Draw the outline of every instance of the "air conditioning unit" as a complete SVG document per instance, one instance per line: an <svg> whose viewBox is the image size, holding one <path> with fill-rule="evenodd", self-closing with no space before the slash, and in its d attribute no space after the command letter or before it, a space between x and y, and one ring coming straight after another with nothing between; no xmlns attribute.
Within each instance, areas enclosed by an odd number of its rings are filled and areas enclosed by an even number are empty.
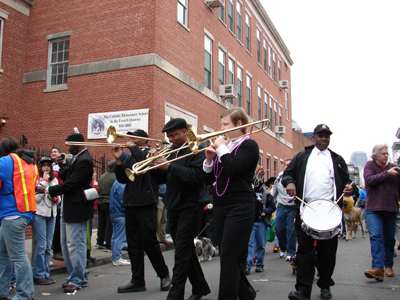
<svg viewBox="0 0 400 300"><path fill-rule="evenodd" d="M236 98L237 96L237 87L232 84L228 85L220 85L219 88L219 95L224 98Z"/></svg>
<svg viewBox="0 0 400 300"><path fill-rule="evenodd" d="M275 133L280 134L284 134L286 133L286 129L285 126L275 126Z"/></svg>
<svg viewBox="0 0 400 300"><path fill-rule="evenodd" d="M224 2L223 4L220 0L205 0L205 3L207 7L211 8L215 8L219 7L224 6Z"/></svg>
<svg viewBox="0 0 400 300"><path fill-rule="evenodd" d="M279 81L279 88L282 89L288 89L289 87L289 81L287 80L283 80Z"/></svg>

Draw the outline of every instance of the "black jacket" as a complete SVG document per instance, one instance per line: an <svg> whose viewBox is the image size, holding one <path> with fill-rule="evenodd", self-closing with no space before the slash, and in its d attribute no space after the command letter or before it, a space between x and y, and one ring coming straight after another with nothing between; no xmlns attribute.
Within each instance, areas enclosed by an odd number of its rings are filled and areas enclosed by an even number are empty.
<svg viewBox="0 0 400 300"><path fill-rule="evenodd" d="M149 149L142 149L137 146L133 146L130 148L131 154L124 161L122 165L116 165L114 169L118 182L126 185L124 193L122 206L126 207L133 206L139 206L156 205L158 202L158 191L157 174L160 174L161 170L151 170L143 174L135 175L135 180L133 181L129 180L125 172L126 168L132 169L134 163L145 160Z"/></svg>
<svg viewBox="0 0 400 300"><path fill-rule="evenodd" d="M294 183L296 187L296 195L301 199L303 199L303 194L305 175L308 159L312 151L315 146L310 146L305 148L305 150L299 153L294 157L285 171L283 175L282 183L285 188L290 183ZM346 185L351 183L350 177L349 177L347 165L343 158L339 155L329 149L328 150L330 151L333 163L334 170L334 174L336 189L336 196L335 200L339 199ZM299 207L301 202L296 199L297 208ZM341 198L338 204L341 208L343 202ZM354 185L353 190L354 192Z"/></svg>
<svg viewBox="0 0 400 300"><path fill-rule="evenodd" d="M221 174L217 180L217 185L218 193L221 194L225 188L229 177L229 184L225 194L221 196L217 195L214 187L213 195L214 205L219 205L230 204L238 202L254 202L256 198L254 190L252 186L253 182L254 174L258 162L259 154L259 148L257 143L253 139L248 139L241 144L235 156L234 154L235 150L231 153L222 156L219 165L219 170L223 167ZM211 184L215 182L214 170L210 173L204 173L204 176L206 184ZM214 167L216 162L214 161Z"/></svg>
<svg viewBox="0 0 400 300"><path fill-rule="evenodd" d="M65 222L70 223L82 222L93 218L93 201L87 201L84 195L83 190L91 188L91 184L93 172L93 159L85 148L73 161L71 161L66 170L60 172L59 176L64 182L55 186L49 187L49 193L51 197L58 196L64 194L63 201L63 215Z"/></svg>
<svg viewBox="0 0 400 300"><path fill-rule="evenodd" d="M203 205L209 201L209 194L203 179L203 171L202 167L205 159L204 151L195 155L191 155L171 163L167 171L163 171L163 178L162 182L167 184L167 190L163 200L168 210L177 211L196 206ZM169 156L168 159L169 160L182 156L191 152L189 148L186 148L178 152L178 154L174 153ZM204 148L204 145L200 145L199 149Z"/></svg>

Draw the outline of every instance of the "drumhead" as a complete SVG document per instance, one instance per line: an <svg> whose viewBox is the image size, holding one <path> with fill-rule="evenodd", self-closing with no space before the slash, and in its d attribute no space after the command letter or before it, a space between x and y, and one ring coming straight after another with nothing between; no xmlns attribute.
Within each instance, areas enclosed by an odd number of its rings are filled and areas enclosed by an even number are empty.
<svg viewBox="0 0 400 300"><path fill-rule="evenodd" d="M336 227L341 223L342 217L341 208L337 205L335 205L333 201L322 199L317 199L306 203L315 210L310 209L308 206L304 206L303 209L301 218L307 225L314 229L322 230L329 230ZM334 207L331 211L332 205Z"/></svg>

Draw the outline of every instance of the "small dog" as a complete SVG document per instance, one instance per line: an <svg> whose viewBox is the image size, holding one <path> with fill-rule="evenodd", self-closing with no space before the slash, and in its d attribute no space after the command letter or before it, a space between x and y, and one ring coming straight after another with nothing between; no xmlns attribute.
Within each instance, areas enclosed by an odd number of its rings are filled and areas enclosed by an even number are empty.
<svg viewBox="0 0 400 300"><path fill-rule="evenodd" d="M208 260L210 261L215 254L215 248L214 248L210 239L205 237L198 237L194 239L194 241L195 251L198 257L199 261L200 262L204 260L204 257L208 256Z"/></svg>
<svg viewBox="0 0 400 300"><path fill-rule="evenodd" d="M343 206L342 210L344 214L345 225L346 229L346 241L347 241L353 238L352 234L354 230L354 239L356 238L357 226L358 228L357 222L361 225L362 237L365 238L364 230L363 226L361 209L357 207L354 207L354 200L350 197L344 197L343 200Z"/></svg>

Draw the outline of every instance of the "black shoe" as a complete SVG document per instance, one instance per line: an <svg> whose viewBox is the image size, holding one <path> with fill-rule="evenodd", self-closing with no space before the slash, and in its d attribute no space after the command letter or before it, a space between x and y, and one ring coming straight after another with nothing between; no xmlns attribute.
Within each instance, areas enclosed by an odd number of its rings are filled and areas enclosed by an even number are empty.
<svg viewBox="0 0 400 300"><path fill-rule="evenodd" d="M169 275L165 276L167 277L161 278L160 283L160 290L163 291L169 291L171 285L170 281L170 277Z"/></svg>
<svg viewBox="0 0 400 300"><path fill-rule="evenodd" d="M246 268L246 275L250 275L250 269L248 268Z"/></svg>
<svg viewBox="0 0 400 300"><path fill-rule="evenodd" d="M328 289L321 289L321 299L332 299L332 294L330 290L330 288L326 288Z"/></svg>
<svg viewBox="0 0 400 300"><path fill-rule="evenodd" d="M256 266L256 270L254 271L259 272L263 272L264 270L263 266Z"/></svg>
<svg viewBox="0 0 400 300"><path fill-rule="evenodd" d="M288 298L288 299L293 300L310 300L310 296L305 293L301 291L293 291L289 293Z"/></svg>
<svg viewBox="0 0 400 300"><path fill-rule="evenodd" d="M127 284L128 285L118 287L118 293L138 292L142 291L146 291L146 287L144 286L140 286L131 282Z"/></svg>

